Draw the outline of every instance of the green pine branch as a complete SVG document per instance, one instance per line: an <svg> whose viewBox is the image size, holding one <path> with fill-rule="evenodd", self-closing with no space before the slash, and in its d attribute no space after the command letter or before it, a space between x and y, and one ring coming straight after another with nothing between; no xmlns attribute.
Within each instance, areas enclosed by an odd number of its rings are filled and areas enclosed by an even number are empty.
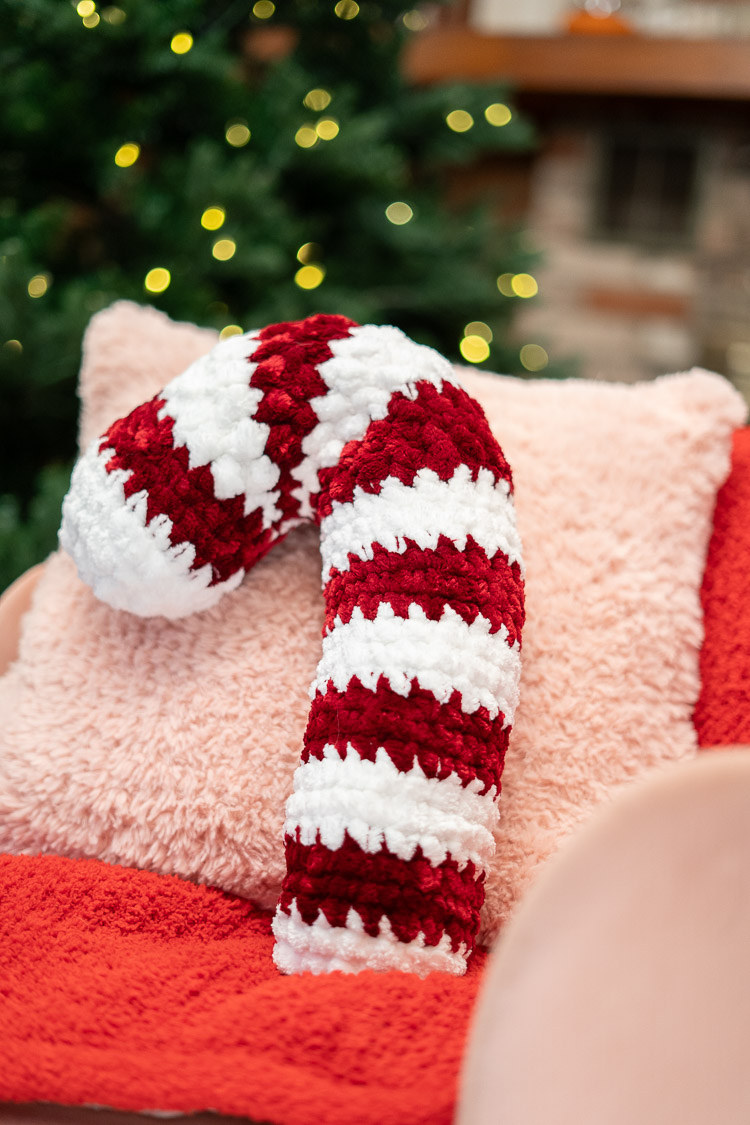
<svg viewBox="0 0 750 1125"><path fill-rule="evenodd" d="M533 132L502 85L410 88L402 77L400 54L409 35L402 3L345 0L342 19L331 1L279 0L272 15L263 7L206 0L118 0L112 5L50 0L0 0L0 73L4 78L0 110L0 497L0 586L53 546L59 514L50 516L64 471L43 466L68 464L74 455L78 405L75 390L83 330L92 313L121 297L154 304L175 318L220 328L233 323L244 329L322 311L342 313L358 321L392 323L455 359L466 323L483 321L493 333L487 367L523 372L508 332L518 298L499 293L495 278L530 271L536 260L522 232L499 228L486 209L455 210L443 202L446 171L488 152L522 152L534 144ZM299 286L299 247L313 242L306 264L318 267L322 282L309 290ZM169 286L157 292L144 288L152 269L168 270ZM508 123L492 126L484 110L496 104L509 106ZM200 219L211 206L223 209L223 225L207 230ZM386 212L392 203L406 204L412 215L407 222L390 222ZM456 131L445 120L454 110L471 116L471 128ZM192 35L192 49L178 55L170 45L179 31Z"/></svg>

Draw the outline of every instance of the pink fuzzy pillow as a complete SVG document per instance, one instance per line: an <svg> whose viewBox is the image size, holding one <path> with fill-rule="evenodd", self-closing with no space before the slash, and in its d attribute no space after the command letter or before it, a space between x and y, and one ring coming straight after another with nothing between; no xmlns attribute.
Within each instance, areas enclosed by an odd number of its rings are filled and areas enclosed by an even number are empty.
<svg viewBox="0 0 750 1125"><path fill-rule="evenodd" d="M634 386L573 382L527 381L463 371L464 385L482 404L514 470L517 512L527 570L521 701L505 768L497 851L487 885L482 937L491 938L541 862L588 812L624 781L698 751L691 716L699 692L698 657L702 634L699 591L716 492L728 472L731 432L744 420L744 403L725 380L701 371ZM308 690L319 658L323 614L317 534L309 528L294 532L215 608L178 621L134 618L97 602L61 552L50 558L24 623L20 657L0 682L0 850L86 856L188 876L273 906L284 874L283 819L309 708ZM87 334L82 375L82 446L210 348L216 335L123 302L95 317Z"/></svg>

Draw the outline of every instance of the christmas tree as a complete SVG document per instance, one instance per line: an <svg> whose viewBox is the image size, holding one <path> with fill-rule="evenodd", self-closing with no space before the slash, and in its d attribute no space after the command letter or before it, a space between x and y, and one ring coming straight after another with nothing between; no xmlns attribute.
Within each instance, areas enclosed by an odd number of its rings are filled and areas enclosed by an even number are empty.
<svg viewBox="0 0 750 1125"><path fill-rule="evenodd" d="M445 171L490 150L522 150L532 143L531 131L498 87L450 86L410 89L398 64L406 39L424 26L424 16L392 0L359 4L353 0L258 0L254 5L196 0L132 0L100 9L93 0L0 0L0 72L4 78L0 116L0 588L54 546L60 504L74 456L77 408L75 389L82 334L91 314L121 297L154 304L173 317L215 327L227 334L320 311L342 313L360 322L391 323L446 354L508 371L520 370L518 354L506 341L515 292L521 295L531 258L519 233L498 229L485 210L448 211L442 190Z"/></svg>

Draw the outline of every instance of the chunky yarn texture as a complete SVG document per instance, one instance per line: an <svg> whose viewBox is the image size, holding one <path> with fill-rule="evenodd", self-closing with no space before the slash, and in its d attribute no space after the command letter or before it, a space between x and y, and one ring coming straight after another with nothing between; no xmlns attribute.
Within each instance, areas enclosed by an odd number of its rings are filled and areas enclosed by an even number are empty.
<svg viewBox="0 0 750 1125"><path fill-rule="evenodd" d="M314 520L320 527L326 622L302 756L286 811L285 836L287 871L273 925L276 963L285 972L374 969L463 972L477 934L486 868L493 852L501 771L519 692L524 567L513 507L511 472L480 406L460 388L448 361L390 327L358 326L342 317L322 315L225 340L95 442L77 465L64 507L61 541L98 597L119 610L177 618L209 607L238 585L247 571L297 524Z"/></svg>

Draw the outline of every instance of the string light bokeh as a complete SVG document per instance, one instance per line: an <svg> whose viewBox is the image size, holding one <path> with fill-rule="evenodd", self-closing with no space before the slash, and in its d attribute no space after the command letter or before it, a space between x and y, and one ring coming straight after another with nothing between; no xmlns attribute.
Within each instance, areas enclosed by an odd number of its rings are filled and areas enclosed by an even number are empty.
<svg viewBox="0 0 750 1125"><path fill-rule="evenodd" d="M172 52L178 55L184 55L192 49L194 41L192 35L188 32L182 31L175 34L171 39L170 46Z"/></svg>
<svg viewBox="0 0 750 1125"><path fill-rule="evenodd" d="M119 147L116 152L114 157L114 161L117 166L124 168L132 166L138 159L140 155L140 146L132 142L127 142Z"/></svg>
<svg viewBox="0 0 750 1125"><path fill-rule="evenodd" d="M327 117L321 119L316 123L315 130L317 135L321 140L328 141L332 140L338 136L340 130L339 125L335 118Z"/></svg>
<svg viewBox="0 0 750 1125"><path fill-rule="evenodd" d="M225 131L225 138L228 144L236 148L244 147L251 140L251 132L245 121L237 120L236 121L228 122Z"/></svg>
<svg viewBox="0 0 750 1125"><path fill-rule="evenodd" d="M46 294L49 287L50 281L49 275L45 274L40 274L32 277L27 284L27 291L30 297L36 299L42 297Z"/></svg>
<svg viewBox="0 0 750 1125"><path fill-rule="evenodd" d="M520 350L519 357L524 368L531 372L537 372L547 368L549 361L549 357L547 351L540 345L533 343L523 345Z"/></svg>
<svg viewBox="0 0 750 1125"><path fill-rule="evenodd" d="M492 125L496 127L501 127L507 125L512 119L512 113L508 106L503 103L492 103L485 108L484 115L487 121Z"/></svg>
<svg viewBox="0 0 750 1125"><path fill-rule="evenodd" d="M458 133L466 132L474 126L474 118L468 111L457 109L448 113L445 119L446 123L451 130Z"/></svg>
<svg viewBox="0 0 750 1125"><path fill-rule="evenodd" d="M0 301L11 311L0 340L0 363L16 397L14 409L30 436L21 449L0 419L0 450L12 448L0 492L22 491L28 507L44 457L64 468L75 451L75 381L81 341L89 318L121 298L153 306L174 320L210 326L226 339L248 327L304 317L316 311L342 313L361 323L391 323L456 360L497 370L533 373L550 361L532 329L513 336L509 325L536 285L533 249L511 230L500 232L461 204L446 203L444 170L469 166L479 153L528 150L532 133L502 84L411 88L399 70L399 53L414 36L430 33L434 11L386 1L322 0L305 8L260 0L224 8L219 18L197 0L155 5L145 0L34 0L18 24L23 60L10 59L2 81L11 94L0 112L10 125L10 160L0 193ZM25 408L31 400L49 404L48 419ZM13 121L24 126L14 139Z"/></svg>
<svg viewBox="0 0 750 1125"><path fill-rule="evenodd" d="M226 218L226 213L223 207L215 206L210 206L204 210L200 218L201 225L205 230L214 231L220 229L224 223Z"/></svg>
<svg viewBox="0 0 750 1125"><path fill-rule="evenodd" d="M408 223L413 217L413 210L406 202L400 201L395 201L387 206L384 213L391 224L399 226Z"/></svg>
<svg viewBox="0 0 750 1125"><path fill-rule="evenodd" d="M269 19L275 14L275 4L270 0L259 0L253 5L252 12L255 17L262 20Z"/></svg>
<svg viewBox="0 0 750 1125"><path fill-rule="evenodd" d="M304 265L295 272L294 279L296 285L302 289L307 290L315 289L323 282L325 275L325 271L322 266L309 264L310 265Z"/></svg>
<svg viewBox="0 0 750 1125"><path fill-rule="evenodd" d="M338 0L334 8L335 15L339 18L346 21L354 19L359 15L360 7L356 0Z"/></svg>
<svg viewBox="0 0 750 1125"><path fill-rule="evenodd" d="M222 238L213 243L212 252L214 258L222 262L230 260L236 252L237 246L235 241L230 238Z"/></svg>
<svg viewBox="0 0 750 1125"><path fill-rule="evenodd" d="M303 99L304 106L316 112L321 112L326 109L331 102L332 98L331 94L327 90L320 88L314 88L307 93Z"/></svg>
<svg viewBox="0 0 750 1125"><path fill-rule="evenodd" d="M144 287L149 293L158 294L164 292L169 286L171 282L171 274L169 270L163 267L154 267L147 272L144 281Z"/></svg>
<svg viewBox="0 0 750 1125"><path fill-rule="evenodd" d="M529 299L536 296L539 290L538 282L531 274L525 273L516 274L504 273L496 278L496 284L499 291L504 297L519 297L523 299Z"/></svg>
<svg viewBox="0 0 750 1125"><path fill-rule="evenodd" d="M302 148L310 148L316 145L319 139L315 127L308 125L300 127L296 132L294 138L297 145Z"/></svg>
<svg viewBox="0 0 750 1125"><path fill-rule="evenodd" d="M296 254L297 260L303 264L307 264L322 257L322 247L318 244L314 242L308 242L300 246Z"/></svg>
<svg viewBox="0 0 750 1125"><path fill-rule="evenodd" d="M467 323L458 342L458 351L470 363L484 363L490 356L494 333L485 321L475 320ZM325 279L325 268L319 263L323 253L319 244L308 242L299 247L295 255L301 266L292 273L295 284L301 290L316 290ZM326 114L315 120L299 124L292 137L297 148L310 150L341 135L340 119ZM502 297L528 299L538 294L538 283L531 274L505 272L496 278L496 287ZM252 132L244 116L227 120L223 137L230 148L243 149L250 143ZM450 131L460 136L474 129L477 119L467 108L457 107L444 112L444 121ZM320 114L329 108L335 93L321 84L308 89L300 99L304 108ZM385 216L392 227L404 227L414 219L414 207L403 200L394 200L384 207ZM486 123L495 128L503 128L513 120L513 112L505 102L493 101L481 110ZM204 207L198 216L201 227L208 232L218 232L226 222L226 208L216 203ZM170 270L160 266L149 270L144 280L145 291L156 296L166 292L172 281ZM518 357L525 371L539 370L550 361L541 345L525 344ZM127 169L137 164L142 154L141 145L132 139L121 143L113 156L118 168ZM195 41L192 32L179 27L171 35L168 46L173 54L183 57L193 49ZM215 240L210 247L212 257L219 262L230 261L238 251L235 238L223 237ZM404 11L398 19L409 32L421 32L429 25L429 17L419 9ZM357 18L362 11L356 0L340 0L332 6L334 15L345 23ZM94 27L100 18L95 0L79 0L74 9L86 26ZM251 9L252 19L270 21L278 9L272 0L256 0ZM124 9L109 5L100 15L111 27L125 23L127 15ZM44 294L48 286L47 275L38 274L28 284L28 295L35 299ZM230 323L221 330L226 336L242 329ZM226 304L212 302L217 316L219 304L227 312Z"/></svg>

